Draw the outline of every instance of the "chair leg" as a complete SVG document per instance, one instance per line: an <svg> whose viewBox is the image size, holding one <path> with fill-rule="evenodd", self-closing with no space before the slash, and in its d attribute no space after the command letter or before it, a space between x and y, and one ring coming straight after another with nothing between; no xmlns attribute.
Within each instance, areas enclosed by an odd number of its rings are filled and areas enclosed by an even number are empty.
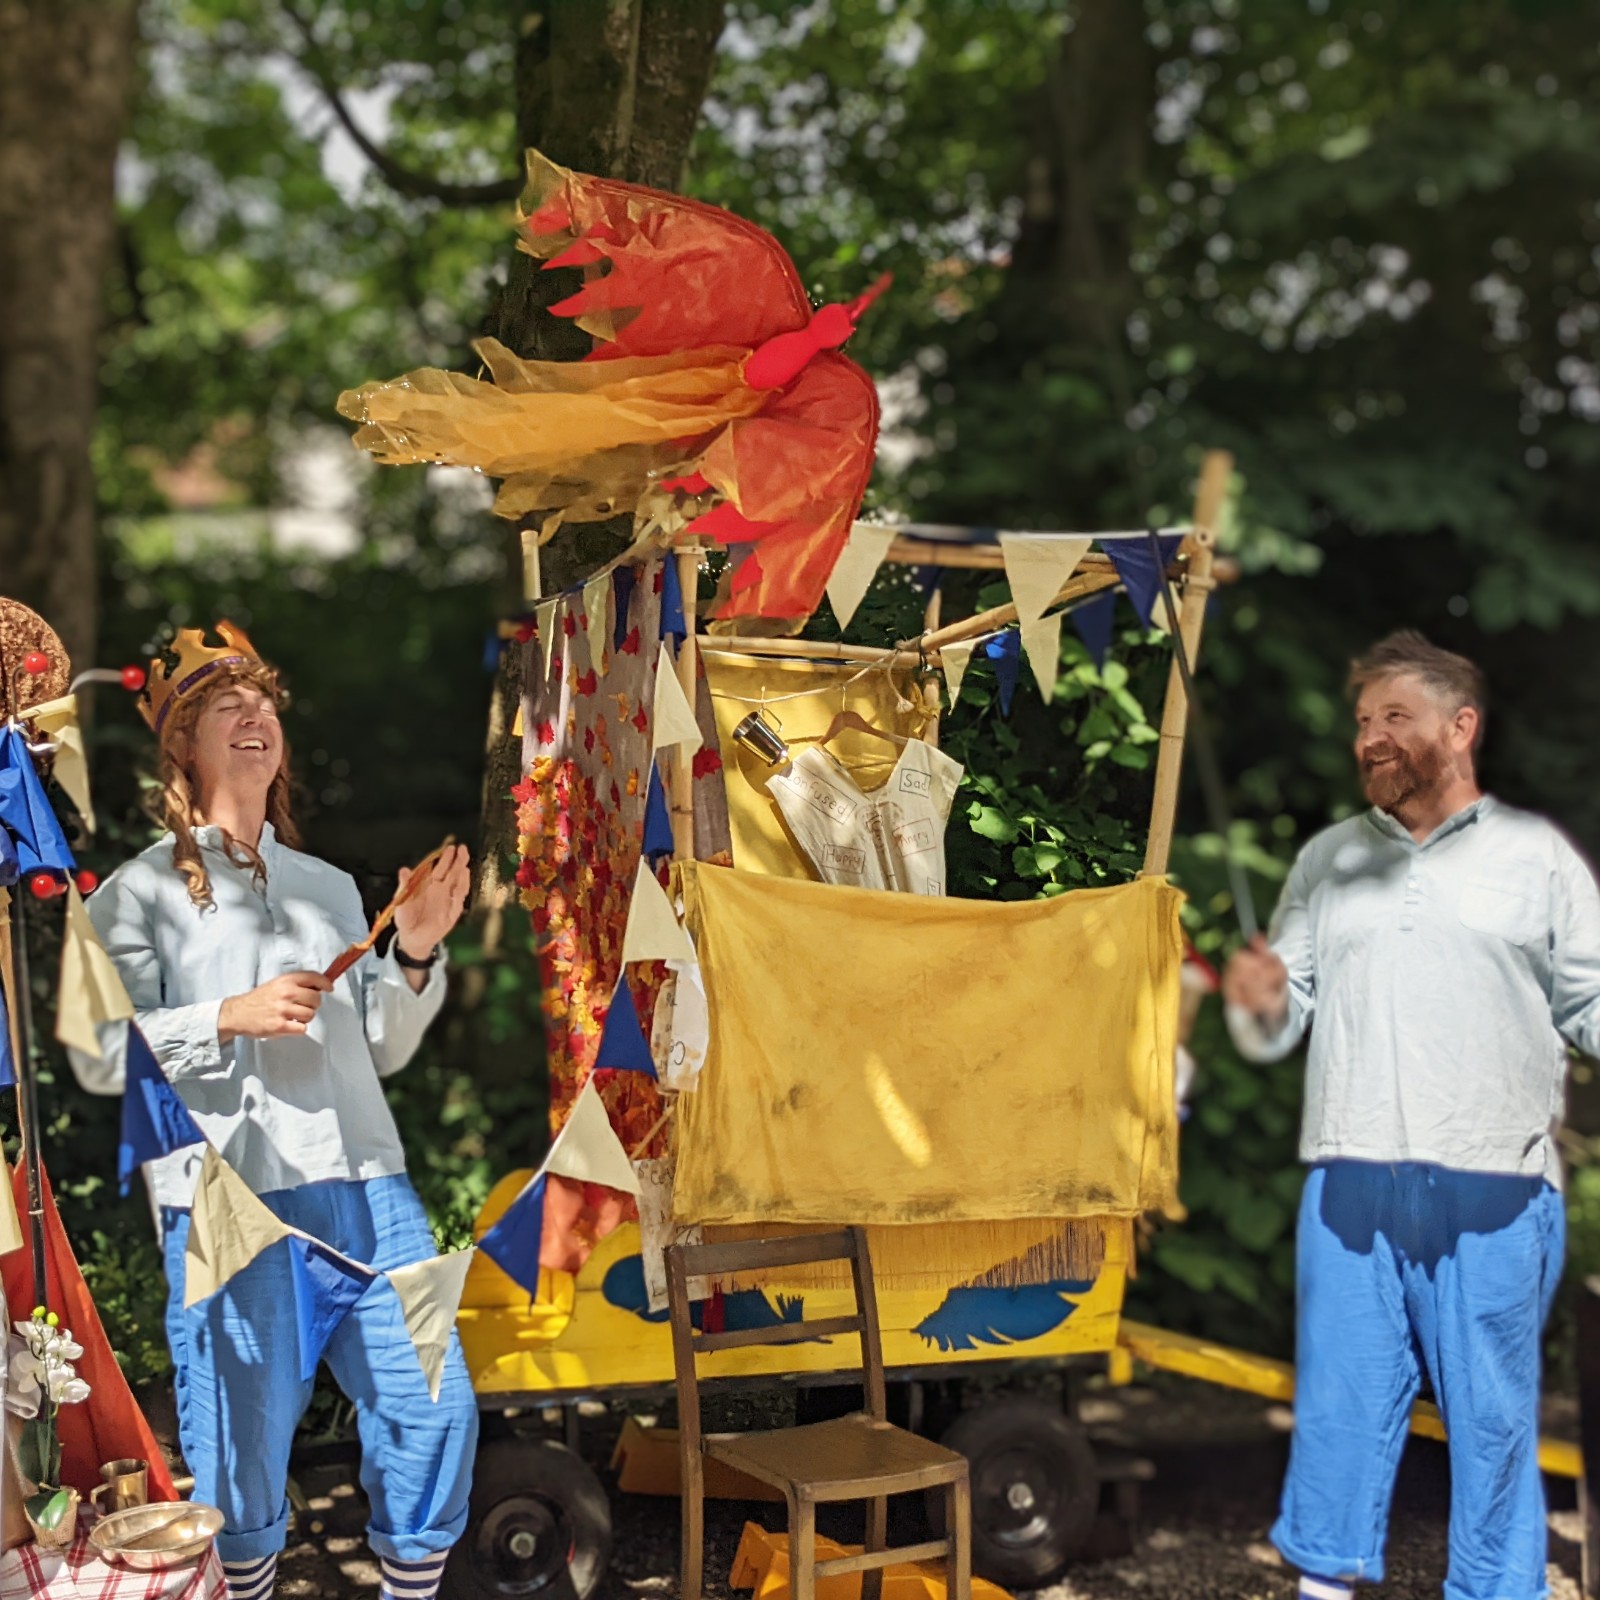
<svg viewBox="0 0 1600 1600"><path fill-rule="evenodd" d="M790 1591L791 1600L815 1600L816 1581L815 1572L816 1549L815 1508L813 1502L792 1500L789 1507Z"/></svg>
<svg viewBox="0 0 1600 1600"><path fill-rule="evenodd" d="M680 1592L679 1600L701 1600L703 1587L704 1533L703 1469L698 1462L690 1464L681 1488L682 1524L682 1542Z"/></svg>
<svg viewBox="0 0 1600 1600"><path fill-rule="evenodd" d="M887 1548L887 1521L888 1503L886 1497L877 1497L867 1503L867 1512L864 1550L868 1553L877 1553ZM881 1600L883 1568L868 1571L862 1574L861 1600Z"/></svg>
<svg viewBox="0 0 1600 1600"><path fill-rule="evenodd" d="M971 1549L970 1492L968 1479L964 1477L948 1485L946 1493L946 1525L950 1546L947 1558L947 1580L948 1600L970 1600L971 1586Z"/></svg>

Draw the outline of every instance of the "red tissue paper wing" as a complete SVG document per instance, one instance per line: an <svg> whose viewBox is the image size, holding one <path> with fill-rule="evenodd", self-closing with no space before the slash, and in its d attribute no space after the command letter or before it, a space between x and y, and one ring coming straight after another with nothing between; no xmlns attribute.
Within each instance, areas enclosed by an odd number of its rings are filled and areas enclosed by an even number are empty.
<svg viewBox="0 0 1600 1600"><path fill-rule="evenodd" d="M62 1453L61 1485L76 1488L85 1496L100 1482L100 1466L109 1461L132 1458L148 1462L147 1491L152 1502L178 1499L164 1456L129 1388L107 1338L59 1216L47 1176L41 1168L49 1310L55 1311L85 1352L73 1365L92 1391L85 1402L61 1407L57 1421ZM39 1302L29 1247L0 1258L0 1274L11 1321L26 1319ZM20 1162L12 1176L18 1216L28 1215L26 1171Z"/></svg>
<svg viewBox="0 0 1600 1600"><path fill-rule="evenodd" d="M551 307L601 340L590 358L672 355L705 344L754 348L771 337L806 326L812 311L803 283L787 253L769 233L721 208L612 179L571 172L530 150L527 157L528 182L520 203L520 247L551 265L580 266L588 279L577 293Z"/></svg>
<svg viewBox="0 0 1600 1600"><path fill-rule="evenodd" d="M696 463L700 471L728 500L690 527L722 543L754 545L719 615L785 618L810 615L822 599L829 576L858 513L873 468L879 421L878 393L870 377L848 357L826 351L814 358L789 388L775 395L759 415L735 421L720 431Z"/></svg>

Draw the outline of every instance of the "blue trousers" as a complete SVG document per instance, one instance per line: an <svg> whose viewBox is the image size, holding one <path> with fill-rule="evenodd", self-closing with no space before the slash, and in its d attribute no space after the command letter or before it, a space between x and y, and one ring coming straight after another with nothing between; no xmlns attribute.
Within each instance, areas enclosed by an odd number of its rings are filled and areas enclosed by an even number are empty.
<svg viewBox="0 0 1600 1600"><path fill-rule="evenodd" d="M1426 1371L1446 1424L1452 1466L1447 1600L1537 1600L1546 1594L1547 1529L1543 1487L1537 1463L1542 1330L1560 1274L1566 1237L1562 1196L1542 1180L1466 1173L1420 1164L1379 1165L1337 1160L1312 1170L1303 1194L1298 1233L1297 1384L1290 1466L1273 1541L1289 1562L1312 1577L1380 1582L1390 1501L1410 1411Z"/></svg>
<svg viewBox="0 0 1600 1600"><path fill-rule="evenodd" d="M287 1244L274 1245L214 1296L185 1312L182 1304L189 1212L168 1210L163 1216L166 1269L170 1289L167 1316L183 1456L195 1478L194 1497L224 1514L217 1552L225 1562L244 1562L277 1553L284 1547L288 1514L286 1489L291 1442L313 1388L301 1380L293 1282ZM418 1560L452 1547L464 1527L479 1422L463 1354L455 1341L447 1356L438 1401L432 1401L394 1289L381 1277L372 1284L332 1335L322 1355L343 1392L354 1403L362 1450L361 1480L371 1503L369 1539L376 1554L400 1561ZM359 1182L326 1181L259 1197L282 1221L381 1271L427 1259L437 1252L424 1210L407 1178L395 1176Z"/></svg>

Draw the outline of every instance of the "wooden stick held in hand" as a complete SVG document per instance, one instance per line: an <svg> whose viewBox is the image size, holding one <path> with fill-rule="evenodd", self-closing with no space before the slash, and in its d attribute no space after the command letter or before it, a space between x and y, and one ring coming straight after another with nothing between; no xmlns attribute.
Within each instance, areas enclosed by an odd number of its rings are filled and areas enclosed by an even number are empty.
<svg viewBox="0 0 1600 1600"><path fill-rule="evenodd" d="M333 962L323 975L331 982L335 981L372 948L376 940L393 919L399 907L406 903L423 885L441 857L456 845L452 835L422 859L375 921L366 938L352 945Z"/></svg>

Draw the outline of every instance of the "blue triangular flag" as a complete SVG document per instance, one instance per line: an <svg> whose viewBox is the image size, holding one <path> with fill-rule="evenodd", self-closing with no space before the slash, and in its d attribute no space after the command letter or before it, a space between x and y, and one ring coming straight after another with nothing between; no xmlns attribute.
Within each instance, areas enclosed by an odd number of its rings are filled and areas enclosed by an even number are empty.
<svg viewBox="0 0 1600 1600"><path fill-rule="evenodd" d="M643 853L655 864L661 857L672 854L675 849L671 821L658 764L652 756L646 803L643 838Z"/></svg>
<svg viewBox="0 0 1600 1600"><path fill-rule="evenodd" d="M13 1087L17 1081L10 1039L10 1022L4 1000L4 990L0 987L0 1089Z"/></svg>
<svg viewBox="0 0 1600 1600"><path fill-rule="evenodd" d="M657 1076L655 1065L641 1025L632 992L625 976L620 974L604 1022L595 1064L596 1070L639 1071L654 1080Z"/></svg>
<svg viewBox="0 0 1600 1600"><path fill-rule="evenodd" d="M628 634L628 609L638 574L633 567L624 565L616 568L613 573L614 603L614 617L613 651L620 651Z"/></svg>
<svg viewBox="0 0 1600 1600"><path fill-rule="evenodd" d="M1151 625L1154 609L1161 596L1164 571L1181 545L1183 535L1168 535L1158 538L1161 555L1159 568L1147 538L1104 540L1102 547L1110 559L1140 619L1147 627Z"/></svg>
<svg viewBox="0 0 1600 1600"><path fill-rule="evenodd" d="M682 590L678 575L676 558L670 553L663 562L659 638L674 637L680 644L687 635Z"/></svg>
<svg viewBox="0 0 1600 1600"><path fill-rule="evenodd" d="M139 1028L130 1022L127 1029L126 1068L118 1158L118 1175L122 1194L127 1195L133 1174L144 1164L182 1148L202 1143L204 1137L181 1098L162 1072Z"/></svg>
<svg viewBox="0 0 1600 1600"><path fill-rule="evenodd" d="M20 874L20 869L16 847L7 828L0 826L0 888L8 888L17 882Z"/></svg>
<svg viewBox="0 0 1600 1600"><path fill-rule="evenodd" d="M332 1336L377 1275L373 1270L338 1254L316 1240L296 1235L285 1240L290 1253L293 1284L301 1382L310 1383L315 1379L317 1366Z"/></svg>
<svg viewBox="0 0 1600 1600"><path fill-rule="evenodd" d="M9 831L14 842L20 873L25 876L41 870L67 874L75 870L75 862L35 768L21 727L13 724L0 730L0 825Z"/></svg>
<svg viewBox="0 0 1600 1600"><path fill-rule="evenodd" d="M521 1192L500 1219L480 1240L478 1247L532 1297L537 1297L542 1244L546 1179L541 1171Z"/></svg>
<svg viewBox="0 0 1600 1600"><path fill-rule="evenodd" d="M930 598L935 590L939 588L943 580L945 569L936 565L919 566L915 573L915 581L919 592L925 601Z"/></svg>
<svg viewBox="0 0 1600 1600"><path fill-rule="evenodd" d="M1020 631L1010 628L988 641L984 648L986 656L994 665L998 686L1002 716L1009 716L1020 667Z"/></svg>
<svg viewBox="0 0 1600 1600"><path fill-rule="evenodd" d="M1110 649L1114 628L1115 600L1114 591L1108 590L1073 609L1069 614L1074 625L1097 667L1103 666Z"/></svg>

